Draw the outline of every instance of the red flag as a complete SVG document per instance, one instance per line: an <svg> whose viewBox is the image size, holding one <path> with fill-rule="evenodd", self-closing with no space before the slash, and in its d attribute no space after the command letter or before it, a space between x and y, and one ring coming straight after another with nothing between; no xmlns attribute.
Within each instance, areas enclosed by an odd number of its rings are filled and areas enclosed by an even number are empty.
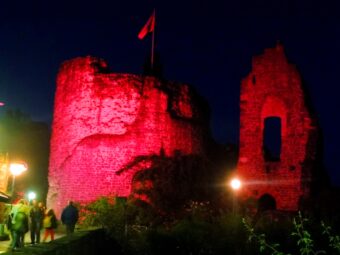
<svg viewBox="0 0 340 255"><path fill-rule="evenodd" d="M155 27L155 12L153 12L152 15L151 15L146 23L140 31L138 35L138 38L142 40L149 32L153 32Z"/></svg>

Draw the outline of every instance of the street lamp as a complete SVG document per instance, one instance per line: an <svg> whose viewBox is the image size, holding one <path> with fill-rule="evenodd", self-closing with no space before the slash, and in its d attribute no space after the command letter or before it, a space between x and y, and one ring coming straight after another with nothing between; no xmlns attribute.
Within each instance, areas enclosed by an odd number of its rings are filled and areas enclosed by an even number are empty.
<svg viewBox="0 0 340 255"><path fill-rule="evenodd" d="M32 191L31 190L28 194L28 198L30 202L31 201L35 199L36 199L36 193Z"/></svg>
<svg viewBox="0 0 340 255"><path fill-rule="evenodd" d="M241 187L241 181L239 179L235 178L231 180L230 184L233 190L235 191L240 189Z"/></svg>
<svg viewBox="0 0 340 255"><path fill-rule="evenodd" d="M230 185L233 191L233 212L235 215L236 209L236 202L237 204L236 197L236 192L240 189L242 185L241 181L238 178L234 178L230 181Z"/></svg>
<svg viewBox="0 0 340 255"><path fill-rule="evenodd" d="M23 163L11 163L9 167L9 169L12 175L12 182L11 189L11 193L14 194L15 180L16 176L20 175L22 173L27 170L27 165Z"/></svg>

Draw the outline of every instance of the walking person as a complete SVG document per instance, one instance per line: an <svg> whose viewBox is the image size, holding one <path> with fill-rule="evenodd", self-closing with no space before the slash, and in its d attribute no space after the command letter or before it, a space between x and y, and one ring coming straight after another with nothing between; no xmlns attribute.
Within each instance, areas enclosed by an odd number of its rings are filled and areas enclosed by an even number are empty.
<svg viewBox="0 0 340 255"><path fill-rule="evenodd" d="M40 202L39 201L38 206L40 209L41 211L42 209L42 211L45 215L46 208L43 203L44 202Z"/></svg>
<svg viewBox="0 0 340 255"><path fill-rule="evenodd" d="M66 232L67 236L72 235L70 234L74 233L75 226L78 220L79 216L79 214L78 210L74 205L72 201L69 201L68 206L65 207L62 212L61 216L61 220L64 225L66 225Z"/></svg>
<svg viewBox="0 0 340 255"><path fill-rule="evenodd" d="M57 219L53 209L49 209L44 217L43 222L43 226L45 230L43 240L43 242L46 242L47 238L50 236L51 241L55 241L54 240L55 229L57 228Z"/></svg>
<svg viewBox="0 0 340 255"><path fill-rule="evenodd" d="M10 228L12 241L11 240L10 248L13 250L20 248L24 246L24 238L29 229L28 222L29 208L25 201L26 200L21 199L17 204L13 206L10 215L11 224Z"/></svg>
<svg viewBox="0 0 340 255"><path fill-rule="evenodd" d="M30 212L30 229L31 241L31 245L33 245L36 243L40 243L40 233L42 228L42 224L45 212L44 211L43 207L39 206L38 202L34 199L33 201L32 199L32 206Z"/></svg>

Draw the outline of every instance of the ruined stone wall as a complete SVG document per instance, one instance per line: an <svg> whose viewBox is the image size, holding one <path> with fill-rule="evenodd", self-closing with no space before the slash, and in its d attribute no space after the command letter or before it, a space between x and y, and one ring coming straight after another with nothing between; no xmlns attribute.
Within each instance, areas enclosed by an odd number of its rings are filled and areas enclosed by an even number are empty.
<svg viewBox="0 0 340 255"><path fill-rule="evenodd" d="M157 154L162 150L170 157L177 150L184 154L198 154L203 153L204 141L208 133L208 126L209 122L205 114L195 102L191 88L187 85L168 82L162 82L152 77L146 77L129 74L119 74L109 73L107 65L103 60L91 57L71 59L62 64L57 77L57 83L52 130L49 170L49 176L48 207L55 208L58 215L69 199L80 202L89 202L101 196L109 195L128 196L131 191L132 178L136 172L149 166L142 164L122 172L118 171L127 166L138 156Z"/></svg>
<svg viewBox="0 0 340 255"><path fill-rule="evenodd" d="M244 78L241 84L240 107L240 147L237 174L243 180L244 185L240 195L245 199L252 197L258 199L266 193L275 198L278 209L287 210L297 210L300 198L309 196L310 169L304 167L304 162L309 162L315 157L316 145L316 128L313 123L310 113L306 106L305 99L300 77L295 67L288 63L282 46L277 44L276 48L266 49L263 55L253 58L252 69L248 76ZM263 135L265 119L269 117L278 117L281 121L281 151L280 160L276 162L266 161L263 152Z"/></svg>

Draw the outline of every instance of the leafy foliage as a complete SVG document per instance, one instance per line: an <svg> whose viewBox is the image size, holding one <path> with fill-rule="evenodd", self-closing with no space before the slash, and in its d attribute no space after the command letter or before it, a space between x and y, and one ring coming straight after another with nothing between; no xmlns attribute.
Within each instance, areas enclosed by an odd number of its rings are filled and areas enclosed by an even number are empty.
<svg viewBox="0 0 340 255"><path fill-rule="evenodd" d="M261 253L265 253L263 252L268 251L273 255L284 255L286 254L280 251L279 252L280 245L277 243L272 244L268 243L266 239L266 235L262 233L263 234L257 234L254 229L255 228L252 228L248 222L243 218L242 220L243 224L249 235L248 241L250 242L253 241L257 242L259 245L259 249Z"/></svg>
<svg viewBox="0 0 340 255"><path fill-rule="evenodd" d="M332 229L331 227L327 225L326 225L322 220L321 225L323 229L323 231L322 233L328 237L329 242L329 246L331 247L340 254L340 239L339 235L333 235L332 233Z"/></svg>
<svg viewBox="0 0 340 255"><path fill-rule="evenodd" d="M300 211L296 220L294 217L293 222L295 229L295 231L293 231L292 235L298 237L297 244L300 249L300 254L303 255L327 253L324 251L315 251L314 248L314 242L309 231L306 230L304 224L309 221L308 220L307 218L303 218Z"/></svg>
<svg viewBox="0 0 340 255"><path fill-rule="evenodd" d="M145 185L140 189L134 189L135 193L146 194L152 205L159 210L165 213L177 213L187 203L191 200L200 201L204 201L209 197L208 186L211 182L211 174L207 172L209 162L203 157L182 155L178 153L175 157L169 157L161 156L152 158L152 163L151 167L139 172L135 175L134 182L140 182L142 183L151 182L153 187L146 187Z"/></svg>
<svg viewBox="0 0 340 255"><path fill-rule="evenodd" d="M115 197L103 197L86 206L81 209L81 224L85 227L101 227L105 229L109 237L118 242L121 246L125 254L172 254L176 253L183 254L224 254L226 250L231 250L243 245L238 243L245 239L245 233L240 224L240 218L233 215L222 214L218 215L213 211L209 202L203 202L191 201L183 207L183 211L180 215L181 218L172 218L166 217L147 204L140 201L130 199L126 200ZM237 240L235 243L235 236L238 236Z"/></svg>
<svg viewBox="0 0 340 255"><path fill-rule="evenodd" d="M222 210L217 210L209 201L188 201L176 217L167 217L148 204L131 199L127 199L111 196L113 197L103 197L92 203L83 207L81 213L83 226L95 226L104 228L109 236L119 244L124 254L200 254L263 254L284 255L297 254L306 255L327 254L339 254L340 245L339 236L333 234L331 227L322 222L323 232L322 234L328 238L329 246L324 249L316 249L319 243L312 238L316 235L308 229L312 224L300 213L291 218L291 225L287 228L287 219L282 217L277 220L282 222L273 228L276 218L269 222L268 214L264 214L263 220L269 224L259 224L259 218L256 223L253 218L246 216L247 220L239 214L229 213ZM283 239L288 238L292 237L294 247L287 246ZM284 235L276 235L279 231L283 231ZM275 217L280 214L270 214ZM332 253L328 248L334 249Z"/></svg>
<svg viewBox="0 0 340 255"><path fill-rule="evenodd" d="M323 249L315 249L315 241L310 231L306 226L308 225L309 219L302 216L301 212L298 212L298 215L292 219L293 229L290 235L296 238L296 245L298 249L299 254L305 255L330 254L340 254L340 237L331 233L333 229L329 226L327 226L324 222L320 222L323 229L322 234L328 237L328 246ZM260 254L261 253L276 255L287 255L291 253L284 253L281 249L281 244L277 243L283 241L282 239L275 243L268 242L266 234L257 232L251 225L248 221L243 218L243 224L248 234L248 241L252 241L256 243L259 247ZM334 251L328 251L330 247ZM334 253L335 250L338 253Z"/></svg>

